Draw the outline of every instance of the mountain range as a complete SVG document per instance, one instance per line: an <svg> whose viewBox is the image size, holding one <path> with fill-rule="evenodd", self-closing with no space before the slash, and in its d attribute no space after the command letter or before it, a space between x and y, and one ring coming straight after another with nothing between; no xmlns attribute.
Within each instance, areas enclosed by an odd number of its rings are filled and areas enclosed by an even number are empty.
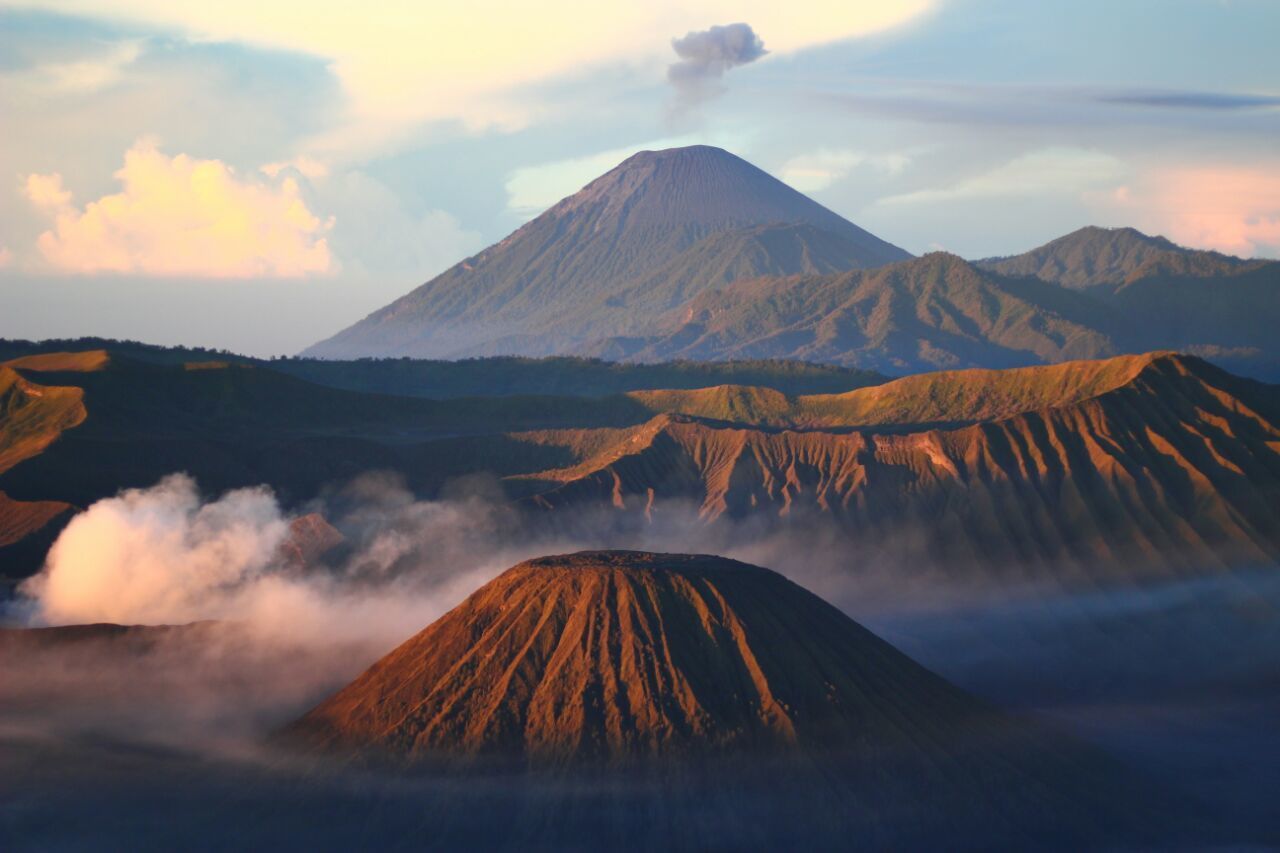
<svg viewBox="0 0 1280 853"><path fill-rule="evenodd" d="M1086 228L1022 255L970 262L946 253L917 258L868 233L728 152L705 146L638 153L494 245L304 353L321 358L376 356L442 357L571 354L632 361L786 358L903 374L943 368L1025 366L1170 348L1199 354L1237 372L1272 380L1280 378L1280 351L1269 332L1280 319L1280 264L1191 250L1132 229Z"/></svg>
<svg viewBox="0 0 1280 853"><path fill-rule="evenodd" d="M33 572L59 525L78 509L127 487L147 487L173 471L189 471L210 492L266 483L290 506L304 506L324 489L370 470L397 470L416 494L433 498L453 479L481 473L495 477L532 538L574 528L601 541L640 524L688 515L729 533L748 520L755 535L817 530L911 572L945 566L954 578L1022 577L1098 584L1221 569L1240 563L1273 561L1280 553L1280 390L1232 375L1198 358L1166 352L1014 369L942 371L827 394L790 394L768 387L726 385L697 389L648 389L600 397L500 396L435 400L322 387L264 366L221 363L155 364L94 351L20 359L0 368L8 384L9 429L0 434L0 515L6 573Z"/></svg>
<svg viewBox="0 0 1280 853"><path fill-rule="evenodd" d="M959 367L1010 367L1167 349L1196 353L1238 372L1270 380L1280 379L1280 353L1269 331L1280 319L1280 262L1243 260L1215 253L1189 250L1127 228L1114 230L1088 227L1019 257L971 262L943 252L882 267L822 275L765 276L741 280L703 293L650 322L643 334L605 338L577 350L591 355L630 360L778 358L807 360L900 374Z"/></svg>

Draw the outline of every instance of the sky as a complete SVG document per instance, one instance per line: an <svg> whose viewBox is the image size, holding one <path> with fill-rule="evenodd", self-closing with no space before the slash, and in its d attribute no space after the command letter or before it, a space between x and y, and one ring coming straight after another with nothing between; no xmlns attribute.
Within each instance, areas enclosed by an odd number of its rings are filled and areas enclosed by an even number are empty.
<svg viewBox="0 0 1280 853"><path fill-rule="evenodd" d="M36 339L88 335L216 347L265 356L293 353L362 317L504 235L638 150L698 143L718 145L744 157L861 226L914 253L945 249L970 258L1022 252L1085 225L1132 226L1189 245L1243 256L1280 257L1280 0L837 0L649 2L384 0L372 3L236 0L199 4L154 0L0 2L0 336Z"/></svg>

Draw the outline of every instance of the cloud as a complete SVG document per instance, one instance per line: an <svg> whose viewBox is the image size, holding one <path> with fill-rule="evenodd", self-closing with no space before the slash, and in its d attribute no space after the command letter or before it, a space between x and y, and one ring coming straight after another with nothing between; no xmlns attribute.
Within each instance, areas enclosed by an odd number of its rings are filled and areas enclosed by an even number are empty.
<svg viewBox="0 0 1280 853"><path fill-rule="evenodd" d="M747 19L769 35L772 51L787 52L885 30L918 17L935 6L935 0L799 0L785 5L759 0L707 0L693 5L676 0L604 5L586 0L551 0L541 3L512 3L507 0L477 0L464 4L430 4L393 0L380 4L377 15L353 3L265 3L260 0L227 0L217 4L162 3L151 0L47 0L43 8L60 13L143 25L150 30L168 30L196 41L230 42L324 58L344 89L349 110L341 124L315 140L316 154L348 154L361 148L383 148L426 121L456 121L474 130L524 127L532 121L541 106L528 87L607 65L660 69L672 34L699 29L709 20Z"/></svg>
<svg viewBox="0 0 1280 853"><path fill-rule="evenodd" d="M1100 201L1102 207L1117 215L1130 219L1144 230L1163 234L1178 243L1192 247L1213 249L1234 255L1280 257L1280 166L1179 166L1158 168Z"/></svg>
<svg viewBox="0 0 1280 853"><path fill-rule="evenodd" d="M1180 92L1157 91L1111 94L1101 96L1098 100L1106 103L1174 109L1209 110L1221 111L1266 109L1280 107L1280 96L1189 91Z"/></svg>
<svg viewBox="0 0 1280 853"><path fill-rule="evenodd" d="M232 168L217 160L198 160L182 154L170 158L149 141L139 141L126 153L124 166L114 174L123 186L122 192L98 198L78 210L57 174L27 176L25 191L32 204L54 218L54 227L41 234L36 244L45 261L55 270L78 273L108 272L201 277L298 277L336 270L326 236L333 223L320 220L306 207L297 180L289 176L273 184L241 179Z"/></svg>
<svg viewBox="0 0 1280 853"><path fill-rule="evenodd" d="M0 270L13 264L14 255L11 249L6 246L0 246Z"/></svg>
<svg viewBox="0 0 1280 853"><path fill-rule="evenodd" d="M269 163L260 167L261 172L271 178L277 178L284 172L291 169L308 179L317 180L327 177L330 173L330 169L325 163L304 154L290 160Z"/></svg>
<svg viewBox="0 0 1280 853"><path fill-rule="evenodd" d="M70 522L49 553L47 568L25 588L39 600L42 619L55 624L102 621L123 623L188 621L218 615L214 596L264 572L275 558L289 531L269 490L261 487L230 492L214 503L202 504L191 478L174 474L150 489L125 491L117 497L97 502Z"/></svg>
<svg viewBox="0 0 1280 853"><path fill-rule="evenodd" d="M716 25L702 31L691 31L684 36L672 40L672 47L680 60L668 66L667 75L668 79L686 103L695 103L717 94L722 88L720 81L727 70L756 61L767 53L762 40L747 23L734 23L727 25Z"/></svg>
<svg viewBox="0 0 1280 853"><path fill-rule="evenodd" d="M39 208L46 210L57 211L69 206L72 198L71 193L62 186L62 177L59 173L46 175L32 174L27 177L24 188L25 195L32 204Z"/></svg>
<svg viewBox="0 0 1280 853"><path fill-rule="evenodd" d="M474 496L435 502L417 501L390 475L367 475L350 483L328 508L348 535L351 552L339 566L297 566L283 550L293 520L266 486L237 489L207 501L191 476L172 473L150 488L130 489L97 502L71 520L52 547L42 572L20 587L36 624L179 624L205 620L236 620L259 636L286 637L306 643L375 639L385 648L420 629L519 557L504 551L502 531L509 523L496 505Z"/></svg>
<svg viewBox="0 0 1280 853"><path fill-rule="evenodd" d="M6 86L36 98L44 98L95 94L121 81L127 68L138 59L142 52L143 40L131 39L113 43L91 56L65 61L46 62L0 74L0 80Z"/></svg>
<svg viewBox="0 0 1280 853"><path fill-rule="evenodd" d="M824 148L791 158L780 168L780 178L800 192L815 192L823 190L861 166L869 166L887 175L895 176L903 172L910 162L910 157L901 153L870 155L853 150Z"/></svg>
<svg viewBox="0 0 1280 853"><path fill-rule="evenodd" d="M1117 187L1128 174L1124 164L1117 158L1098 150L1056 147L1029 152L986 172L965 178L948 186L914 191L881 199L876 204L888 206L907 206L989 198L1039 197L1068 196L1077 199L1092 191Z"/></svg>

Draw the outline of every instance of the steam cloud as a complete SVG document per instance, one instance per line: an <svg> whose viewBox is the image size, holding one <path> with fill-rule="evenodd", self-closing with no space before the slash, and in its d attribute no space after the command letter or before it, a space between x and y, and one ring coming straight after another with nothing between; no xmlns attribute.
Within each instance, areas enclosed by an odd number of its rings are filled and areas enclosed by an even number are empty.
<svg viewBox="0 0 1280 853"><path fill-rule="evenodd" d="M285 512L268 486L239 489L208 499L190 476L179 472L148 488L127 490L93 504L69 523L51 549L43 571L20 587L21 599L3 616L34 627L95 623L182 626L95 632L89 640L44 643L38 636L0 630L0 735L12 729L58 734L87 733L236 752L252 749L263 732L297 715L437 618L501 570L534 554L538 546L517 540L509 509L482 480L461 482L439 501L418 501L392 473L368 473L292 512ZM345 542L319 556L298 560L292 524L299 516L318 511L340 529Z"/></svg>
<svg viewBox="0 0 1280 853"><path fill-rule="evenodd" d="M914 604L957 596L940 578L920 575L915 539L899 529L888 543L852 542L823 516L808 524L798 509L780 526L761 516L707 522L696 503L667 502L650 513L620 513L611 506L529 516L515 510L494 479L457 480L435 500L418 500L394 473L368 473L293 510L284 510L268 486L237 489L209 499L187 474L172 474L155 485L98 501L70 522L52 548L43 571L20 588L21 600L6 616L31 626L100 623L184 626L166 630L137 629L116 640L5 649L5 632L0 632L0 731L13 723L61 732L95 732L186 744L217 741L217 749L250 749L261 733L303 712L508 567L530 557L599 547L718 554L774 568L862 620L906 597ZM295 528L324 530L309 514L319 513L342 534L342 544L301 558ZM901 571L904 564L918 567L908 580Z"/></svg>
<svg viewBox="0 0 1280 853"><path fill-rule="evenodd" d="M262 487L232 491L213 503L202 504L193 479L176 473L149 489L128 490L113 498L99 501L71 521L52 549L44 571L23 588L38 601L42 619L50 623L189 621L224 617L229 595L262 581L289 531L271 492Z"/></svg>
<svg viewBox="0 0 1280 853"><path fill-rule="evenodd" d="M668 80L675 87L683 106L691 106L714 97L723 91L722 78L727 71L735 67L753 62L767 53L762 40L747 23L734 23L727 25L717 25L703 31L693 31L672 40L673 48L680 59L668 67Z"/></svg>
<svg viewBox="0 0 1280 853"><path fill-rule="evenodd" d="M337 565L299 567L285 552L293 518L283 511L270 489L264 486L234 490L206 503L188 474L172 474L150 488L129 490L97 502L71 521L52 548L43 571L20 589L32 601L34 622L55 625L100 622L127 624L170 624L209 620L235 620L261 636L286 636L293 641L374 641L386 648L420 629L515 559L498 544L484 547L500 524L498 505L473 494L443 502L416 502L394 475L368 474L326 498L323 508L336 519L350 544Z"/></svg>

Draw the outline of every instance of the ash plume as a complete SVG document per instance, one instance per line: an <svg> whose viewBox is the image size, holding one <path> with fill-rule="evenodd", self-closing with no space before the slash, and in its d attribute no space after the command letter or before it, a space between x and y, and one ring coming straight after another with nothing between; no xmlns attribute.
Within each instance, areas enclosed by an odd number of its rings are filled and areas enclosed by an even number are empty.
<svg viewBox="0 0 1280 853"><path fill-rule="evenodd" d="M672 46L679 59L668 67L667 78L676 91L680 107L687 109L723 93L722 77L732 68L754 62L768 53L762 40L747 23L734 23L714 26L702 31L691 31L684 36L672 39Z"/></svg>

